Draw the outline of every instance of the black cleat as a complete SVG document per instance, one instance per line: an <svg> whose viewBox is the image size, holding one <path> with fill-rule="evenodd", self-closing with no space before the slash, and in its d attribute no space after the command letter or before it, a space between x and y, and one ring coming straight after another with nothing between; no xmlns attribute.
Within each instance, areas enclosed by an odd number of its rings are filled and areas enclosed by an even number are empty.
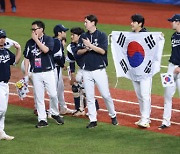
<svg viewBox="0 0 180 154"><path fill-rule="evenodd" d="M114 125L118 125L118 122L116 117L112 118L111 118L113 126Z"/></svg>
<svg viewBox="0 0 180 154"><path fill-rule="evenodd" d="M93 121L95 122L91 122L85 127L88 128L95 128L97 125L97 121Z"/></svg>
<svg viewBox="0 0 180 154"><path fill-rule="evenodd" d="M38 128L47 127L48 125L48 123L46 121L42 120L39 122L38 123L35 127Z"/></svg>
<svg viewBox="0 0 180 154"><path fill-rule="evenodd" d="M57 115L51 115L51 116L57 123L57 124L61 125L64 124L64 119L60 117L60 115L55 116Z"/></svg>
<svg viewBox="0 0 180 154"><path fill-rule="evenodd" d="M160 130L170 127L168 126L167 126L163 124L157 128Z"/></svg>

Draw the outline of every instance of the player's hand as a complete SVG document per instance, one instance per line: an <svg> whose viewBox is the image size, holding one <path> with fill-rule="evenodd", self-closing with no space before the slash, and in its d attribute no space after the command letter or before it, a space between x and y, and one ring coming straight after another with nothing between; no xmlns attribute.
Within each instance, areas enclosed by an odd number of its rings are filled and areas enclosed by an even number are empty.
<svg viewBox="0 0 180 154"><path fill-rule="evenodd" d="M20 49L21 48L20 44L16 43L14 43L14 47L17 49Z"/></svg>
<svg viewBox="0 0 180 154"><path fill-rule="evenodd" d="M176 67L174 71L175 75L176 74L180 73L180 67Z"/></svg>
<svg viewBox="0 0 180 154"><path fill-rule="evenodd" d="M34 41L38 40L38 36L33 30L31 36Z"/></svg>
<svg viewBox="0 0 180 154"><path fill-rule="evenodd" d="M66 71L67 70L67 66L64 65L63 70Z"/></svg>
<svg viewBox="0 0 180 154"><path fill-rule="evenodd" d="M26 84L29 82L29 76L27 75L28 76L24 76L24 78L23 78Z"/></svg>
<svg viewBox="0 0 180 154"><path fill-rule="evenodd" d="M71 75L70 85L73 85L76 80L75 78L75 74L73 72Z"/></svg>
<svg viewBox="0 0 180 154"><path fill-rule="evenodd" d="M83 43L87 48L90 48L91 44L90 40L87 38L88 39L83 39L82 37Z"/></svg>

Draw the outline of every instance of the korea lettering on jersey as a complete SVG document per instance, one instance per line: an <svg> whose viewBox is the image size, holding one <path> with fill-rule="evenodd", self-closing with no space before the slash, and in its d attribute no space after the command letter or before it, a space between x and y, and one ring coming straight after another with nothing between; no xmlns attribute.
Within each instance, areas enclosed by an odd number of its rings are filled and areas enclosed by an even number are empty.
<svg viewBox="0 0 180 154"><path fill-rule="evenodd" d="M134 81L139 81L142 79L153 75L160 71L160 66L163 49L165 40L164 39L161 34L163 33L159 32L146 32L138 33L130 32L116 31L112 31L111 36L111 48L114 62L115 66L116 72L117 77L124 77Z"/></svg>
<svg viewBox="0 0 180 154"><path fill-rule="evenodd" d="M0 55L0 63L6 63L10 60L10 56L8 52L7 53L6 55Z"/></svg>

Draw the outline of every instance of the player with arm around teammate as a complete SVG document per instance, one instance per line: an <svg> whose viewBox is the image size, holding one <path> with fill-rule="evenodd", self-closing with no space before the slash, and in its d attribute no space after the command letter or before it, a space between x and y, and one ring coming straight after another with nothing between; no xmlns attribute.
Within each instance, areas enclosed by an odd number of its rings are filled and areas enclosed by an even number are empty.
<svg viewBox="0 0 180 154"><path fill-rule="evenodd" d="M169 23L170 21L172 25L172 29L175 30L175 31L171 38L171 44L172 48L171 55L169 61L168 69L167 73L172 74L173 74L174 79L175 83L174 86L167 87L165 88L164 97L164 109L162 125L158 127L160 128L158 129L164 129L170 127L171 123L170 121L171 117L172 107L172 99L175 93L176 89L177 88L179 92L179 97L180 95L180 14L175 14L172 18L168 19Z"/></svg>
<svg viewBox="0 0 180 154"><path fill-rule="evenodd" d="M86 96L87 100L88 114L90 121L86 128L93 128L97 126L97 113L95 105L95 84L96 84L104 100L113 124L114 125L118 125L114 104L110 94L107 75L106 70L108 63L107 57L108 41L106 34L98 30L96 27L98 20L96 16L94 15L89 15L85 17L85 26L88 31L86 33L82 34L79 40L78 47L78 54L81 55L83 54L84 58L82 69L83 69L83 78Z"/></svg>
<svg viewBox="0 0 180 154"><path fill-rule="evenodd" d="M83 29L80 27L75 27L70 30L71 32L71 42L67 47L67 58L69 62L71 78L70 83L72 86L73 96L74 94L75 110L76 110L73 116L84 116L85 114L86 100L86 96L84 88L83 77L83 71L82 67L83 63L83 55L77 55L77 47L79 39L81 34L84 33L84 29ZM95 101L96 106L96 110L100 109L99 108L99 105L97 99ZM77 63L78 67L77 73L75 76L75 63Z"/></svg>
<svg viewBox="0 0 180 154"><path fill-rule="evenodd" d="M51 117L59 124L64 124L64 120L60 116L59 114L58 101L54 71L55 66L53 58L53 52L54 42L53 38L48 36L44 34L45 26L45 24L41 21L37 20L32 23L32 29L31 39L27 41L24 52L25 76L26 77L28 76L28 72L29 64L30 62L31 69L30 67L30 72L32 72L32 78L34 86L34 91L36 94L36 98L38 117L38 122L35 128L39 128L48 126L47 119L47 114L46 116L44 97L45 89L46 89L50 99L50 103L51 109L50 108Z"/></svg>
<svg viewBox="0 0 180 154"><path fill-rule="evenodd" d="M81 55L77 55L77 46L79 39L80 35L85 32L84 31L82 28L78 27L75 27L70 30L71 32L71 42L67 47L67 61L69 61L70 73L70 83L72 86L72 90L74 98L75 108L76 111L74 112L73 116L84 116L85 114L85 109L84 111L85 106L84 101L85 98L84 93L84 89L82 86L82 71L81 67L83 62L83 56ZM76 75L75 74L75 61L79 67L79 68Z"/></svg>
<svg viewBox="0 0 180 154"><path fill-rule="evenodd" d="M10 72L10 65L14 65L18 63L20 59L21 55L21 47L18 43L14 43L14 47L16 48L16 55L15 55L8 49L4 47L6 38L6 33L4 30L0 29L0 71L1 69L0 74L0 140L13 140L14 138L14 136L10 136L6 134L4 130L5 124L5 116L7 109L8 105L9 91L9 87L8 82L10 78L11 73Z"/></svg>

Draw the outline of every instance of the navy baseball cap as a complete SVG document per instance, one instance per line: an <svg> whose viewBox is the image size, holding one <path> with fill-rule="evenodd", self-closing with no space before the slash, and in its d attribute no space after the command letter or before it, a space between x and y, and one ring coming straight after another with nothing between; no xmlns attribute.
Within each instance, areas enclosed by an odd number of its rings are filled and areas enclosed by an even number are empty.
<svg viewBox="0 0 180 154"><path fill-rule="evenodd" d="M6 38L6 32L4 30L0 29L0 38Z"/></svg>
<svg viewBox="0 0 180 154"><path fill-rule="evenodd" d="M173 17L168 19L168 21L172 22L175 21L180 21L180 14L175 14Z"/></svg>
<svg viewBox="0 0 180 154"><path fill-rule="evenodd" d="M54 35L57 36L58 36L58 32L63 32L61 31L65 32L69 30L68 28L64 27L64 25L59 24L55 26L54 29Z"/></svg>

